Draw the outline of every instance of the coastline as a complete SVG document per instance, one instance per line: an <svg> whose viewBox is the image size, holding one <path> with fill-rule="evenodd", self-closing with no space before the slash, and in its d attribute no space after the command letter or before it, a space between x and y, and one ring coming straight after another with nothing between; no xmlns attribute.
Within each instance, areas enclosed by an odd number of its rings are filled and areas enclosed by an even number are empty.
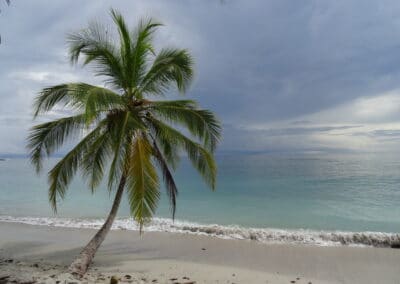
<svg viewBox="0 0 400 284"><path fill-rule="evenodd" d="M203 224L186 221L167 219L169 218L154 218L151 222L145 226L145 231L150 232L161 232L178 233L209 236L223 239L244 240L250 240L268 244L299 244L325 246L360 246L383 247L400 247L400 233L374 232L318 231L315 230L295 229L257 228L249 228L236 225ZM16 217L0 215L0 222L17 223L54 227L66 228L99 229L104 222L104 219L98 218L70 218L48 217ZM138 231L139 229L136 223L130 218L117 218L112 226L112 230L121 230Z"/></svg>
<svg viewBox="0 0 400 284"><path fill-rule="evenodd" d="M265 244L257 242L238 240L226 240L199 235L162 232L146 232L141 238L137 232L124 230L112 230L96 256L94 263L89 273L97 278L101 273L105 278L104 284L111 275L122 277L127 274L132 275L132 283L152 283L153 279L160 283L175 283L169 279L177 278L176 283L191 283L184 276L197 283L398 283L398 264L400 260L400 250L384 248L337 246L331 247L285 244ZM13 263L4 264L0 267L1 274L12 273L18 265L22 267L19 271L29 271L34 263L39 263L37 268L46 271L36 271L41 279L48 278L50 273L62 273L65 268L94 233L93 229L64 228L0 222L0 259L12 259ZM17 260L23 264L16 264Z"/></svg>

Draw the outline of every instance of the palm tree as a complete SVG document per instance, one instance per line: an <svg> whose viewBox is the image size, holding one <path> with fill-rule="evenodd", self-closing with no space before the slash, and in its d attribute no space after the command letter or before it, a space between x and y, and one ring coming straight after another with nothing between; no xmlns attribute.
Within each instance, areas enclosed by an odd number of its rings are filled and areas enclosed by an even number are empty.
<svg viewBox="0 0 400 284"><path fill-rule="evenodd" d="M93 65L95 75L103 78L106 87L90 85L82 82L62 84L43 89L36 98L34 103L35 117L51 110L57 105L62 105L72 112L70 116L34 126L30 131L28 142L31 161L38 172L42 169L42 160L56 151L70 138L83 137L48 173L49 185L49 200L56 213L58 200L63 199L72 178L78 170L87 179L90 190L94 193L108 168L108 187L110 191L116 188L115 198L110 212L104 224L72 263L68 271L77 277L84 276L97 250L109 231L116 216L124 190L128 197L131 215L140 226L140 233L146 222L150 221L156 209L160 194L159 174L162 175L174 218L178 190L172 174L179 161L179 153L184 152L210 188L215 189L216 175L216 166L213 154L220 137L221 125L210 110L200 109L194 100L161 100L174 87L184 95L193 77L193 60L187 49L165 48L156 52L152 44L152 36L160 24L150 19L141 21L135 30L129 30L123 17L116 10L111 10L111 15L118 31L118 44L114 43L110 34L100 25L96 23L68 37L70 59L72 63L77 63L79 59L83 59L83 65Z"/></svg>

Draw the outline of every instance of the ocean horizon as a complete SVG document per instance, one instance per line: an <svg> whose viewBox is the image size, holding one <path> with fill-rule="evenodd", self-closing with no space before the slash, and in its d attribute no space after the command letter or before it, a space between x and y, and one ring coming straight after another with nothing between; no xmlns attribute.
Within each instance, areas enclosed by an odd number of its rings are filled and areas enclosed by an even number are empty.
<svg viewBox="0 0 400 284"><path fill-rule="evenodd" d="M176 220L172 222L168 201L163 193L155 218L145 229L149 231L164 231L214 235L221 238L250 239L265 242L281 242L326 245L348 244L357 245L390 246L391 243L399 241L400 223L400 209L398 205L400 198L400 191L397 186L400 181L400 163L393 155L377 154L334 154L254 154L220 154L216 156L219 168L217 187L215 192L210 191L190 166L189 162L183 158L181 165L176 172L176 180L179 190ZM29 224L81 228L98 228L104 219L111 205L114 192L109 192L104 182L93 195L78 174L72 183L65 199L60 201L57 215L52 211L47 198L46 170L60 158L52 158L47 161L45 171L38 176L26 158L11 158L0 162L0 222L20 222ZM118 229L137 230L136 225L129 216L128 203L124 200L113 228Z"/></svg>

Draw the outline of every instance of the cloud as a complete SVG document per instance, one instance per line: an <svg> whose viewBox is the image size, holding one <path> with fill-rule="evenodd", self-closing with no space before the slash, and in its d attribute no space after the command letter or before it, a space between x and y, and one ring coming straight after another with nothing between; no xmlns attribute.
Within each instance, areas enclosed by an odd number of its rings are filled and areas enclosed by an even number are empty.
<svg viewBox="0 0 400 284"><path fill-rule="evenodd" d="M378 129L376 130L364 132L355 132L351 134L354 136L368 137L373 138L387 140L391 140L396 139L396 140L400 138L400 129Z"/></svg>
<svg viewBox="0 0 400 284"><path fill-rule="evenodd" d="M294 121L290 123L293 125L305 125L312 124L312 122L307 120L300 120L298 121Z"/></svg>
<svg viewBox="0 0 400 284"><path fill-rule="evenodd" d="M52 68L43 68L44 70L20 71L13 72L9 74L9 79L28 81L32 81L38 83L54 84L54 82L67 82L78 81L79 77L71 72L67 72L50 70Z"/></svg>
<svg viewBox="0 0 400 284"><path fill-rule="evenodd" d="M330 109L326 109L307 116L310 120L330 122L345 121L359 123L387 123L393 121L400 121L400 90L393 90L389 92L376 94L370 97L361 97L347 102Z"/></svg>
<svg viewBox="0 0 400 284"><path fill-rule="evenodd" d="M78 80L101 85L101 80L92 76L90 68L69 65L65 40L66 34L86 26L89 21L96 19L111 27L108 9L112 6L122 11L130 25L134 25L140 17L151 16L166 24L157 35L156 46L178 46L190 49L196 60L196 79L187 97L198 100L201 105L215 111L226 126L221 150L234 149L262 150L269 151L312 149L355 151L375 151L381 148L391 151L400 145L396 135L389 135L390 130L400 129L400 55L398 51L400 23L397 19L400 3L394 0L360 2L355 0L323 1L314 0L300 1L281 0L263 1L164 1L160 0L138 1L103 1L91 0L76 4L66 0L55 1L41 0L33 2L14 1L0 16L0 23L2 36L0 74L0 132L8 135L0 141L0 152L25 152L23 145L27 129L33 124L30 118L33 98L41 88L49 85ZM53 116L61 115L57 111Z"/></svg>
<svg viewBox="0 0 400 284"><path fill-rule="evenodd" d="M360 127L362 127L358 125L352 126L342 125L344 126L326 126L304 127L297 127L285 128L265 129L261 129L247 128L250 130L254 130L262 132L270 136L296 135L306 135L312 133L323 133L330 132L338 130L345 130L352 129Z"/></svg>

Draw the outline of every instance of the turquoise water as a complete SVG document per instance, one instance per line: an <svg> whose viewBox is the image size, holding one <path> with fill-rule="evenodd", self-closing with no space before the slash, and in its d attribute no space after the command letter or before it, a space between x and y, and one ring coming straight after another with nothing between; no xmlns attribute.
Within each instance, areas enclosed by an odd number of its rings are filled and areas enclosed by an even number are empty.
<svg viewBox="0 0 400 284"><path fill-rule="evenodd" d="M176 181L180 189L176 219L205 224L236 225L244 227L290 229L357 231L400 232L400 161L393 155L313 155L219 154L217 158L219 169L218 183L216 192L211 192L192 169L187 161L183 161L176 174ZM38 177L26 159L12 159L0 162L0 215L19 217L102 218L108 213L113 196L109 194L105 186L101 186L93 196L86 188L85 183L78 178L74 180L65 200L61 203L57 215L53 214L47 200L46 173ZM164 195L157 212L158 217L170 218L169 205ZM123 218L129 215L128 206L125 200L119 214ZM57 159L50 159L49 165L54 164Z"/></svg>

